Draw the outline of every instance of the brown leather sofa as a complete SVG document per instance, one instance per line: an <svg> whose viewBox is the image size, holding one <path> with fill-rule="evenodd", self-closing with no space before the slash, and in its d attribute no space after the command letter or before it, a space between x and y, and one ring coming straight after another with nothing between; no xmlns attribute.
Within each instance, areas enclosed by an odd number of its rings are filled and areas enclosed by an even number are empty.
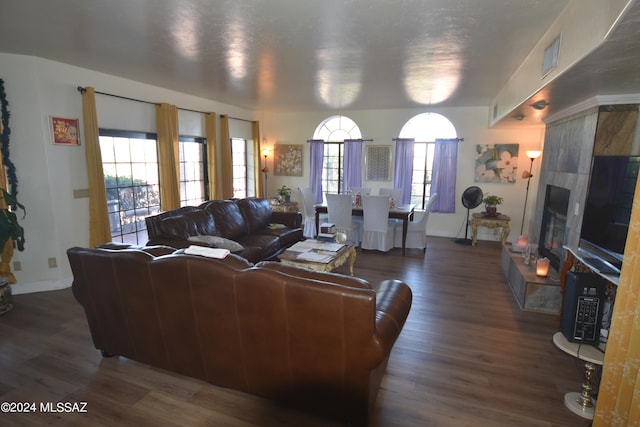
<svg viewBox="0 0 640 427"><path fill-rule="evenodd" d="M268 200L259 198L248 198L244 199L220 200L208 201L197 207L189 206L147 217L145 221L149 238L148 245L164 245L176 248L183 248L193 245L206 245L205 243L188 240L196 236L218 236L239 244L242 248L233 252L252 262L271 259L295 243L303 239L302 220L301 214L296 212L276 212L272 211ZM280 228L270 228L269 224L281 224Z"/></svg>
<svg viewBox="0 0 640 427"><path fill-rule="evenodd" d="M406 284L395 280L386 280L374 286L361 279L330 273L321 273L268 261L254 265L232 254L221 261L192 255L168 247L112 249L89 249L74 247L67 251L74 278L72 288L74 296L84 308L95 347L107 355L117 355L218 385L265 397L327 417L341 419L355 425L366 425L391 351L410 311L412 292Z"/></svg>

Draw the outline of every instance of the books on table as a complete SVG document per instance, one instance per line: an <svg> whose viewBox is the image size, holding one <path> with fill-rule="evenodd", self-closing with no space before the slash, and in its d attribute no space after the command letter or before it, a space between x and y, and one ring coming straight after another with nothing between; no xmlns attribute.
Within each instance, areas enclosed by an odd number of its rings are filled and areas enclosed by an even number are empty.
<svg viewBox="0 0 640 427"><path fill-rule="evenodd" d="M317 239L317 240L325 242L333 242L335 241L336 233L322 233L322 232L318 234Z"/></svg>
<svg viewBox="0 0 640 427"><path fill-rule="evenodd" d="M339 251L346 245L338 243L324 242L310 239L308 240L298 242L286 250L301 253L313 251L332 252L334 253Z"/></svg>
<svg viewBox="0 0 640 427"><path fill-rule="evenodd" d="M319 229L320 234L331 234L335 235L336 231L337 231L336 226L334 223L321 223L320 226L320 231Z"/></svg>
<svg viewBox="0 0 640 427"><path fill-rule="evenodd" d="M321 263L327 263L331 261L333 257L333 254L324 253L320 253L312 251L304 252L299 254L296 259L298 260L314 262Z"/></svg>

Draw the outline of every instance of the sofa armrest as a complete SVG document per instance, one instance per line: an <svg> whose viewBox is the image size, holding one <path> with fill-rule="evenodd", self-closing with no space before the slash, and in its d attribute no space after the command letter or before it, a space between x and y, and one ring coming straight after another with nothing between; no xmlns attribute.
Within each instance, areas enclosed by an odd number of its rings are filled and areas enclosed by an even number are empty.
<svg viewBox="0 0 640 427"><path fill-rule="evenodd" d="M272 211L271 218L271 223L283 224L291 228L300 228L302 223L302 214L299 212L286 212Z"/></svg>
<svg viewBox="0 0 640 427"><path fill-rule="evenodd" d="M412 302L412 292L409 286L404 282L397 280L386 280L374 287L376 294L376 330L375 334L383 352L388 354L393 346L401 331L408 316Z"/></svg>

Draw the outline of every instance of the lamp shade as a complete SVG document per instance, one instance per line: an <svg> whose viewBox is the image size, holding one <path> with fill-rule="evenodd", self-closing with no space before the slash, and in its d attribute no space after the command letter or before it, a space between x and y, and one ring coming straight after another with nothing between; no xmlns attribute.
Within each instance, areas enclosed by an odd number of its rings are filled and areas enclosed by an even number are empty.
<svg viewBox="0 0 640 427"><path fill-rule="evenodd" d="M532 160L537 158L543 153L539 150L527 150L526 153L527 157L531 159Z"/></svg>

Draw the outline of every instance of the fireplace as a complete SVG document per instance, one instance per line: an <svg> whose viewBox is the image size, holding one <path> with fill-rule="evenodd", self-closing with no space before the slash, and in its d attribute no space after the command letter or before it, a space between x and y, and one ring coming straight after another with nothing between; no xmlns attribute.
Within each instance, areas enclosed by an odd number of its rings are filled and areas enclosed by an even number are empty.
<svg viewBox="0 0 640 427"><path fill-rule="evenodd" d="M539 249L540 255L549 259L552 267L558 272L562 253L562 248L565 242L565 233L570 193L569 189L564 188L552 185L547 185L544 204L539 242Z"/></svg>

